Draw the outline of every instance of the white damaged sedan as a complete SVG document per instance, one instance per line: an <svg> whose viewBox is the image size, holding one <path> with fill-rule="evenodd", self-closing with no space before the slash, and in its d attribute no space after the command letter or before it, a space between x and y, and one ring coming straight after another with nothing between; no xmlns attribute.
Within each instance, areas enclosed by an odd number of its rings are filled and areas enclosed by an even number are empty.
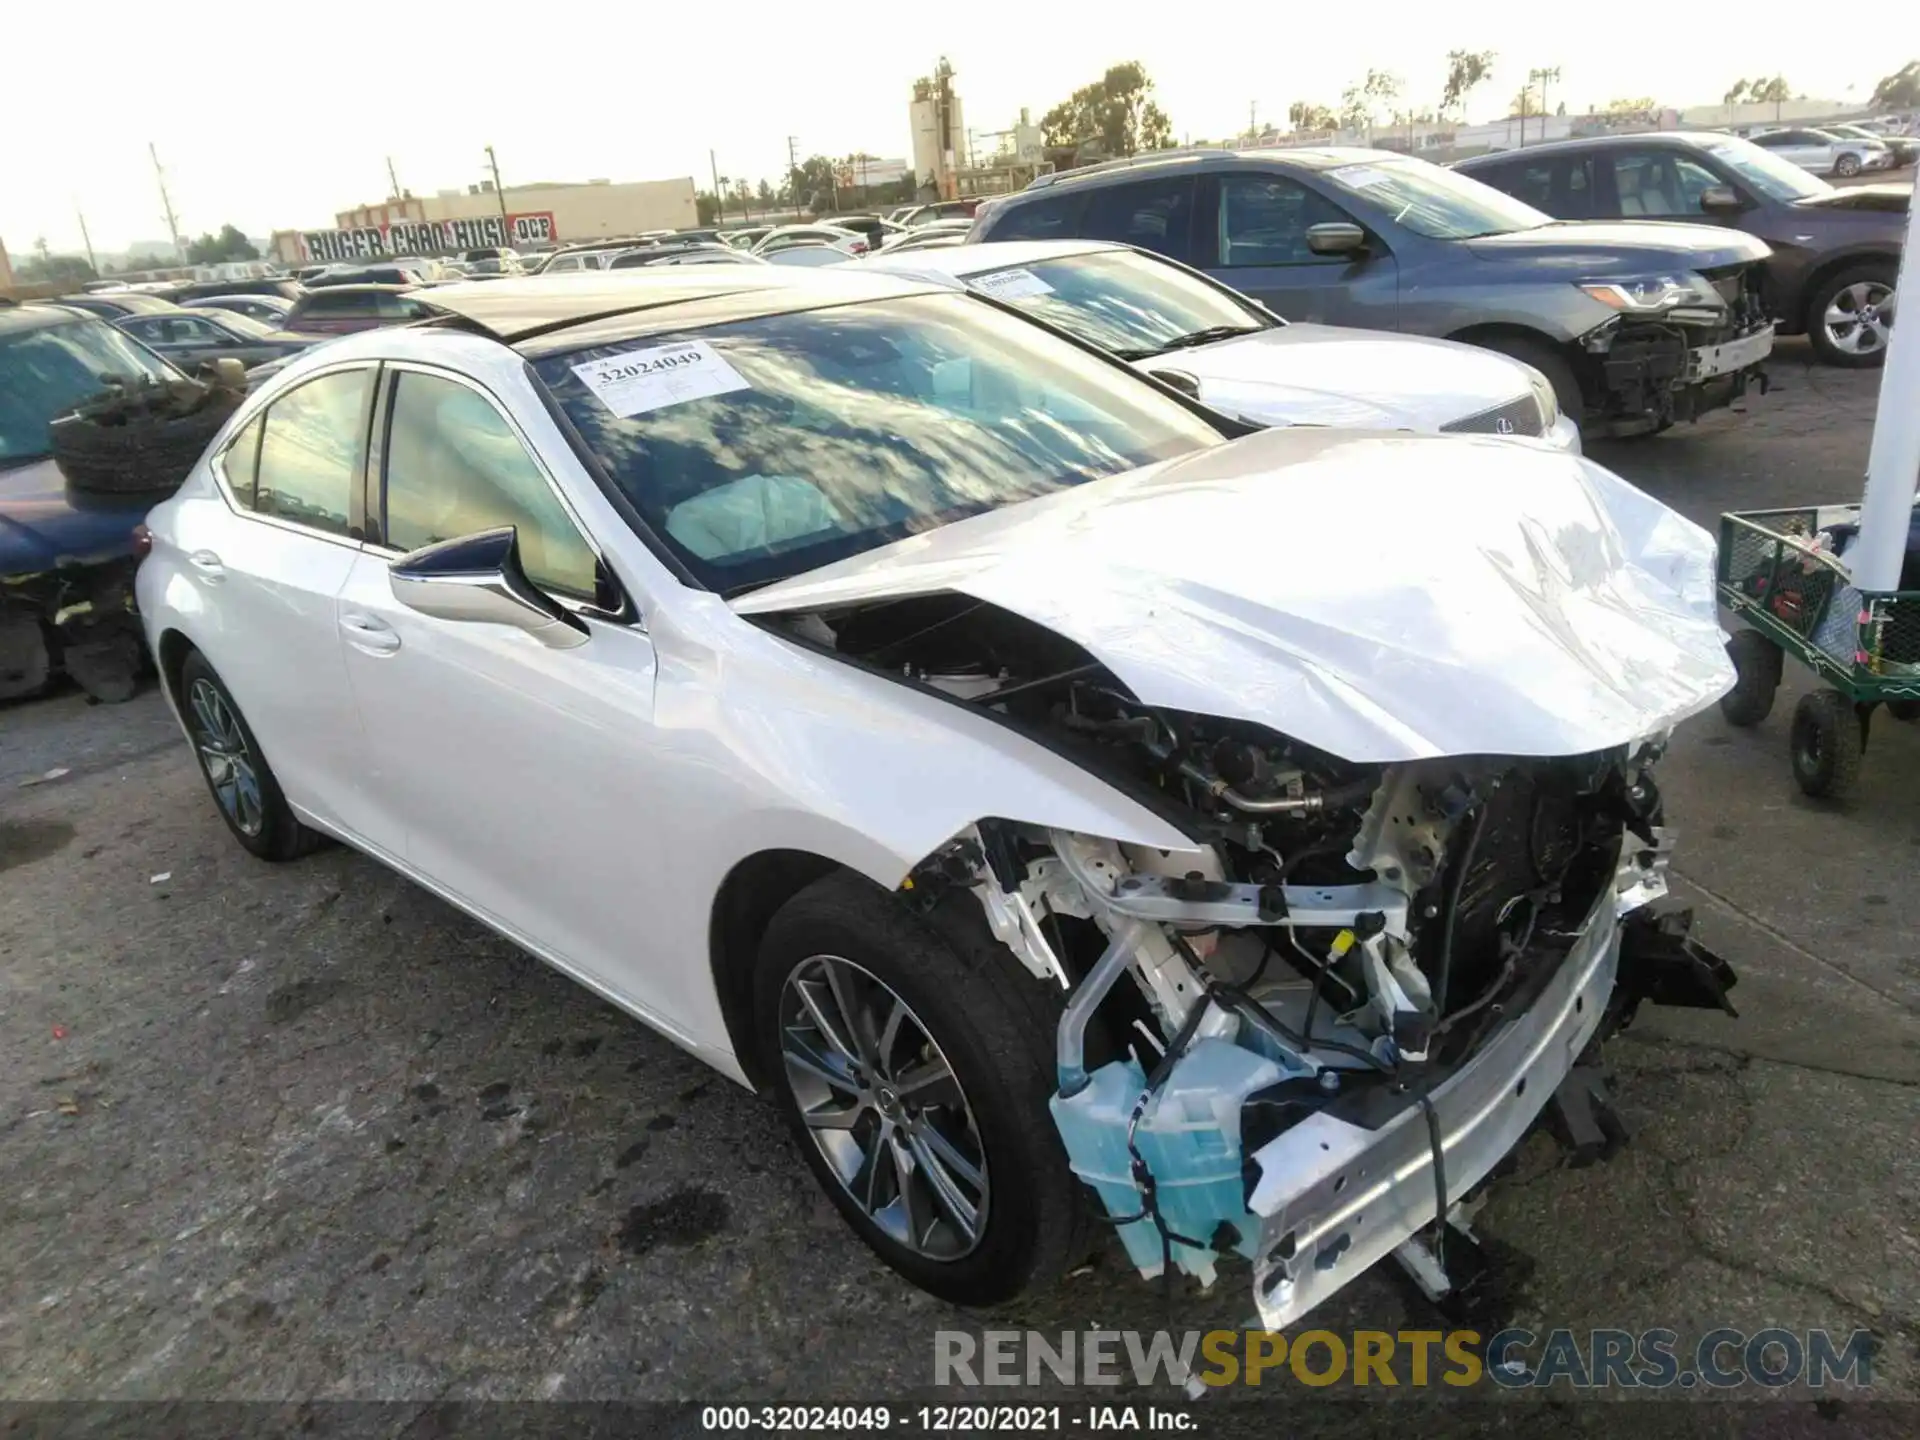
<svg viewBox="0 0 1920 1440"><path fill-rule="evenodd" d="M1102 1208L1145 1275L1248 1261L1265 1323L1287 1323L1389 1252L1444 1287L1425 1240L1546 1109L1577 1133L1602 1103L1581 1058L1642 1001L1723 1005L1732 973L1685 937L1685 915L1656 918L1668 847L1653 770L1668 731L1732 683L1714 611L1708 536L1584 459L1491 439L1242 427L1098 353L966 295L882 275L704 267L442 288L443 320L346 337L297 360L250 395L180 492L155 510L137 600L169 696L232 835L260 858L288 861L333 836L409 876L782 1107L800 1153L861 1238L915 1284L962 1303L1003 1300L1057 1276L1086 1251Z"/></svg>
<svg viewBox="0 0 1920 1440"><path fill-rule="evenodd" d="M1217 410L1266 426L1308 425L1534 438L1572 454L1582 450L1578 424L1560 410L1551 383L1534 366L1496 351L1446 340L1283 320L1257 302L1174 260L1126 245L1084 240L1048 240L981 244L872 257L860 266L918 278L947 280L1025 313L1184 389Z"/></svg>

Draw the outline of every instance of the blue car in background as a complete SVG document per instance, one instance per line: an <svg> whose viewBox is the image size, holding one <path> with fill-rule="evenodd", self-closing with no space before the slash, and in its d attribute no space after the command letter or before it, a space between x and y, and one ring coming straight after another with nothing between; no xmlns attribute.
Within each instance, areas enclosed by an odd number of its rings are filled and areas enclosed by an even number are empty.
<svg viewBox="0 0 1920 1440"><path fill-rule="evenodd" d="M96 699L130 699L146 661L131 591L144 537L142 521L160 495L95 494L71 488L52 456L50 422L103 391L108 377L154 381L179 380L179 371L113 326L86 312L57 305L19 305L0 298L0 701L36 695L63 671Z"/></svg>

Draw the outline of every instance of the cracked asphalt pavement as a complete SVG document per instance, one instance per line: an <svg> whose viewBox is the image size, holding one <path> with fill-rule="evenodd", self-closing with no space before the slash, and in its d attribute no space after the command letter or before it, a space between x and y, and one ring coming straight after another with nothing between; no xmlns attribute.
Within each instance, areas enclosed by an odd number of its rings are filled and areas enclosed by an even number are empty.
<svg viewBox="0 0 1920 1440"><path fill-rule="evenodd" d="M0 1399L179 1398L868 1399L929 1391L935 1329L1206 1328L1247 1318L1244 1271L1168 1305L1109 1249L1052 1293L989 1318L956 1310L906 1287L855 1242L795 1156L771 1108L406 881L340 847L284 868L256 863L228 839L159 696L93 707L71 693L0 710L0 1352ZM1806 678L1792 670L1772 719L1739 732L1711 712L1685 725L1664 771L1671 820L1682 830L1677 889L1698 905L1700 934L1740 970L1739 1017L1652 1009L1609 1050L1632 1142L1609 1163L1575 1170L1538 1134L1490 1191L1477 1227L1524 1268L1511 1313L1527 1326L1872 1330L1878 1393L1913 1397L1920 1318L1920 959L1920 728L1877 717L1861 796L1844 809L1804 800L1786 770L1787 717ZM1709 526L1720 510L1854 498L1864 469L1878 374L1816 369L1789 343L1772 394L1657 439L1594 448L1603 461ZM1328 1328L1399 1329L1422 1312L1384 1269L1361 1278L1313 1318Z"/></svg>

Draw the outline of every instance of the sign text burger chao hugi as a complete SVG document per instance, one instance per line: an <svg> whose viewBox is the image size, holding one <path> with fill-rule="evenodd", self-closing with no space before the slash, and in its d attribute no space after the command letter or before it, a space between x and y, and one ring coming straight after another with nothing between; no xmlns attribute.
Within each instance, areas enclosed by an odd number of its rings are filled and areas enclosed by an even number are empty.
<svg viewBox="0 0 1920 1440"><path fill-rule="evenodd" d="M555 237L552 212L539 212L468 219L427 222L398 222L387 226L302 232L300 240L305 257L312 261L336 261L516 245L550 243Z"/></svg>

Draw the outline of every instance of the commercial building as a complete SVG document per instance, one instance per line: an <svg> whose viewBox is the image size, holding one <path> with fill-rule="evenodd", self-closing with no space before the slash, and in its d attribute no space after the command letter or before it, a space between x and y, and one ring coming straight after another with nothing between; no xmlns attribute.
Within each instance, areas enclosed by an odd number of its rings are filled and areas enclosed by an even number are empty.
<svg viewBox="0 0 1920 1440"><path fill-rule="evenodd" d="M668 180L615 183L600 178L582 183L535 183L494 190L490 184L424 196L408 194L338 212L333 231L276 231L272 244L274 257L289 265L405 254L431 254L498 245L520 248L696 226L695 182L689 177Z"/></svg>

